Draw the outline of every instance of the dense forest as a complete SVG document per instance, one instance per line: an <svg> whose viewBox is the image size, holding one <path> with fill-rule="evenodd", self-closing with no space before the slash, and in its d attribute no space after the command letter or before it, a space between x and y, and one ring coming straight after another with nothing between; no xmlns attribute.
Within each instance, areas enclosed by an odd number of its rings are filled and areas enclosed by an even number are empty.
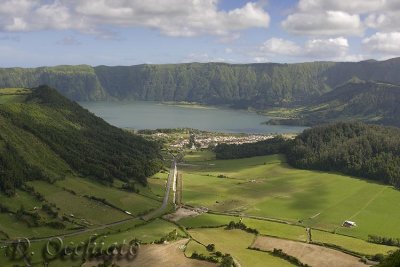
<svg viewBox="0 0 400 267"><path fill-rule="evenodd" d="M40 179L50 181L63 178L68 171L76 172L84 176L90 177L104 183L111 183L115 177L123 181L134 180L146 185L146 178L159 170L160 166L159 145L110 125L73 102L62 96L55 90L45 86L32 89L32 93L19 103L9 103L0 105L0 189L9 194L13 194L15 187L19 187L25 180Z"/></svg>
<svg viewBox="0 0 400 267"><path fill-rule="evenodd" d="M214 150L217 159L233 159L250 157L267 155L283 153L281 152L285 150L288 144L287 140L279 136L274 138L263 141L261 141L254 143L246 143L238 145L239 144L220 144L215 147Z"/></svg>
<svg viewBox="0 0 400 267"><path fill-rule="evenodd" d="M289 148L287 152L288 161L295 167L328 171L335 171L379 181L400 188L400 129L396 128L376 126L359 123L339 123L323 126L318 126L309 130L306 130L295 139L293 144Z"/></svg>
<svg viewBox="0 0 400 267"><path fill-rule="evenodd" d="M286 144L277 146L278 142L272 140L268 142L263 141L254 144L234 145L219 145L214 149L217 154L217 158L235 158L274 154L280 147L280 153L286 154L289 164L298 168L326 171L336 171L351 175L378 181L384 183L400 188L400 129L396 128L371 125L360 123L337 123L319 126L306 130L293 140L287 140Z"/></svg>

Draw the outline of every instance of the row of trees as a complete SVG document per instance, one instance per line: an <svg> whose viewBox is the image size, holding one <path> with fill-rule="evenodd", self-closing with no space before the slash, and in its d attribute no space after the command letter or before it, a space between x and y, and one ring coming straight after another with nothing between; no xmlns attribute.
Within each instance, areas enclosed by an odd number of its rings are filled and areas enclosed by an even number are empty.
<svg viewBox="0 0 400 267"><path fill-rule="evenodd" d="M286 140L283 137L279 136L274 138L263 141L255 142L257 143L247 143L238 145L236 144L220 144L215 147L214 150L216 153L216 159L232 159L249 157L266 155L282 153L280 152L286 149L285 148L287 144Z"/></svg>

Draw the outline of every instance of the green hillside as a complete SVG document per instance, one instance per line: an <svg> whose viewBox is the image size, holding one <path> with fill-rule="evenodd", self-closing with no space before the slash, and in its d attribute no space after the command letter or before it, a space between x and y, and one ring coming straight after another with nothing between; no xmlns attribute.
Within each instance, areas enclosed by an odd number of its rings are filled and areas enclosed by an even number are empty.
<svg viewBox="0 0 400 267"><path fill-rule="evenodd" d="M4 100L0 107L0 190L10 195L14 195L16 189L21 187L27 180L41 180L52 182L59 180L70 174L81 175L109 185L116 179L126 182L136 181L146 185L146 178L157 172L160 168L159 147L156 143L150 142L112 126L87 111L74 102L67 99L49 87L43 86L30 90L14 90L16 98L10 98L13 89L0 90L0 99Z"/></svg>
<svg viewBox="0 0 400 267"><path fill-rule="evenodd" d="M400 126L400 109L398 105L400 98L400 86L388 83L378 82L368 82L355 79L339 87L334 90L303 104L302 108L297 108L289 109L289 113L292 113L293 118L283 119L275 119L269 122L273 124L315 125L328 122L337 121L359 120L370 123Z"/></svg>

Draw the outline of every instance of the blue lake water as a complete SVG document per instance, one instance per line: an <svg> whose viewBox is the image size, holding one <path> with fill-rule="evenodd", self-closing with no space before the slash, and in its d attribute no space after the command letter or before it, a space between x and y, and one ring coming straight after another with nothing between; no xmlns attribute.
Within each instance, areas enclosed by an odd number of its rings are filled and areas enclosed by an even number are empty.
<svg viewBox="0 0 400 267"><path fill-rule="evenodd" d="M80 102L82 106L111 124L120 128L143 129L172 128L182 128L186 127L209 131L232 133L298 133L305 129L305 127L288 126L280 125L268 125L262 124L270 118L256 113L238 110L218 108L198 108L187 106L177 106L151 102L135 101L133 102Z"/></svg>

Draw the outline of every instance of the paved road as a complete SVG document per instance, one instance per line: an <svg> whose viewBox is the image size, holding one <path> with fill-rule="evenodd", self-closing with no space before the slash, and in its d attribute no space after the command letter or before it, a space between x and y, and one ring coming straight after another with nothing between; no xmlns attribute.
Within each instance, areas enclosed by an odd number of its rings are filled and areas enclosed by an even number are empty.
<svg viewBox="0 0 400 267"><path fill-rule="evenodd" d="M169 196L170 194L171 186L174 180L176 164L176 159L174 159L171 165L169 174L165 191L165 193L162 205L156 210L155 210L148 214L142 217L144 220L148 220L157 216L158 215L162 214L166 209L168 205Z"/></svg>

